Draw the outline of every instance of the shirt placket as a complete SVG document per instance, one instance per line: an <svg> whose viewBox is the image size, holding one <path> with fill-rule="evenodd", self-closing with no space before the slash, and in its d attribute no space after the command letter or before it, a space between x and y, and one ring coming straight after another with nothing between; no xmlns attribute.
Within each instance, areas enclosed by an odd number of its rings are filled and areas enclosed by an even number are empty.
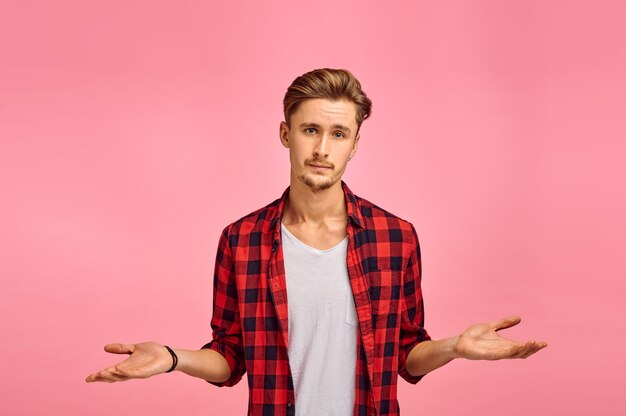
<svg viewBox="0 0 626 416"><path fill-rule="evenodd" d="M372 326L372 316L371 303L369 297L369 286L365 275L362 269L358 251L354 245L354 228L350 226L350 218L348 218L348 224L347 229L349 237L347 260L347 264L350 283L353 294L359 325L359 331L366 358L366 364L369 381L369 385L373 387L373 370L375 345L374 330ZM370 388L368 399L372 408L374 409L374 416L378 414L373 395L372 387Z"/></svg>
<svg viewBox="0 0 626 416"><path fill-rule="evenodd" d="M288 305L283 253L279 249L281 244L280 223L280 218L275 228L273 236L271 253L269 261L268 277L271 296L276 313L281 334L286 349L288 345ZM285 415L290 416L295 415L295 393L292 387L293 381L290 367L287 360L288 374L288 383Z"/></svg>

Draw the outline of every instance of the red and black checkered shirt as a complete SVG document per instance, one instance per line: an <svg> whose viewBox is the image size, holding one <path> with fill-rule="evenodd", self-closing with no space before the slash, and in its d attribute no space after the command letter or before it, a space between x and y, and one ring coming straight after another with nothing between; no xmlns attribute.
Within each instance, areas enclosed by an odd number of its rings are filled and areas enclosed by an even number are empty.
<svg viewBox="0 0 626 416"><path fill-rule="evenodd" d="M246 372L249 386L248 416L295 415L294 389L288 358L288 311L285 270L281 239L280 220L289 190L289 186L280 198L228 225L219 238L214 277L213 312L211 323L213 340L202 347L216 350L226 358L231 370L231 377L223 383L209 382L218 386L232 386L239 382ZM397 397L398 375L414 385L424 376L410 376L405 367L406 358L415 345L430 338L425 329L421 285L421 259L418 237L413 225L356 195L341 181L347 209L349 239L347 253L347 267L359 324L359 334L357 338L356 389L353 415L400 415Z"/></svg>

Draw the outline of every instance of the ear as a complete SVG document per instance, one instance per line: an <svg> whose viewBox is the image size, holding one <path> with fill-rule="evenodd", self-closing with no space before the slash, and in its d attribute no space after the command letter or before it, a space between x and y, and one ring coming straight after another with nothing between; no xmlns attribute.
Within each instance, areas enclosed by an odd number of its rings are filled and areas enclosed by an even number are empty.
<svg viewBox="0 0 626 416"><path fill-rule="evenodd" d="M284 147L288 148L289 146L289 136L288 138L289 131L289 127L288 127L286 122L282 121L280 124L279 131L279 136L280 140Z"/></svg>
<svg viewBox="0 0 626 416"><path fill-rule="evenodd" d="M359 138L360 138L360 134L357 134L355 140L352 151L351 152L349 158L352 159L357 150Z"/></svg>

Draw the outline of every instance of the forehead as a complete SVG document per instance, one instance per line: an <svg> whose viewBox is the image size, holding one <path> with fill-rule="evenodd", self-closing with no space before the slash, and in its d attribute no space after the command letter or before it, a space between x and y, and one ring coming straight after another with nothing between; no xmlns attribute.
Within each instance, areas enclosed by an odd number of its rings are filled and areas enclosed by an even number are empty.
<svg viewBox="0 0 626 416"><path fill-rule="evenodd" d="M333 100L318 98L313 99L308 99L300 103L297 110L292 115L292 120L298 123L303 122L307 122L321 124L342 124L356 128L356 105L350 101L346 100Z"/></svg>

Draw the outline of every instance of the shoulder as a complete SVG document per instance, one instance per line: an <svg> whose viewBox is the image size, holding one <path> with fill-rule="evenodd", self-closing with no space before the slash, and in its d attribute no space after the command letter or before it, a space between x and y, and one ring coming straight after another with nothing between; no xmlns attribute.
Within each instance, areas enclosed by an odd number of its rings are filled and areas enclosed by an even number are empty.
<svg viewBox="0 0 626 416"><path fill-rule="evenodd" d="M278 207L280 201L280 197L271 202L246 214L226 225L222 232L227 236L249 234L255 232L266 232L269 230L270 220Z"/></svg>
<svg viewBox="0 0 626 416"><path fill-rule="evenodd" d="M366 228L373 228L375 229L384 226L393 227L408 230L414 228L412 223L406 219L401 217L382 207L362 197L355 195L357 204L359 208L361 215L365 221Z"/></svg>
<svg viewBox="0 0 626 416"><path fill-rule="evenodd" d="M362 197L355 195L357 205L364 221L363 225L365 229L375 232L382 232L387 231L389 234L390 241L407 242L417 245L417 234L414 225L408 220L393 213L389 210Z"/></svg>

